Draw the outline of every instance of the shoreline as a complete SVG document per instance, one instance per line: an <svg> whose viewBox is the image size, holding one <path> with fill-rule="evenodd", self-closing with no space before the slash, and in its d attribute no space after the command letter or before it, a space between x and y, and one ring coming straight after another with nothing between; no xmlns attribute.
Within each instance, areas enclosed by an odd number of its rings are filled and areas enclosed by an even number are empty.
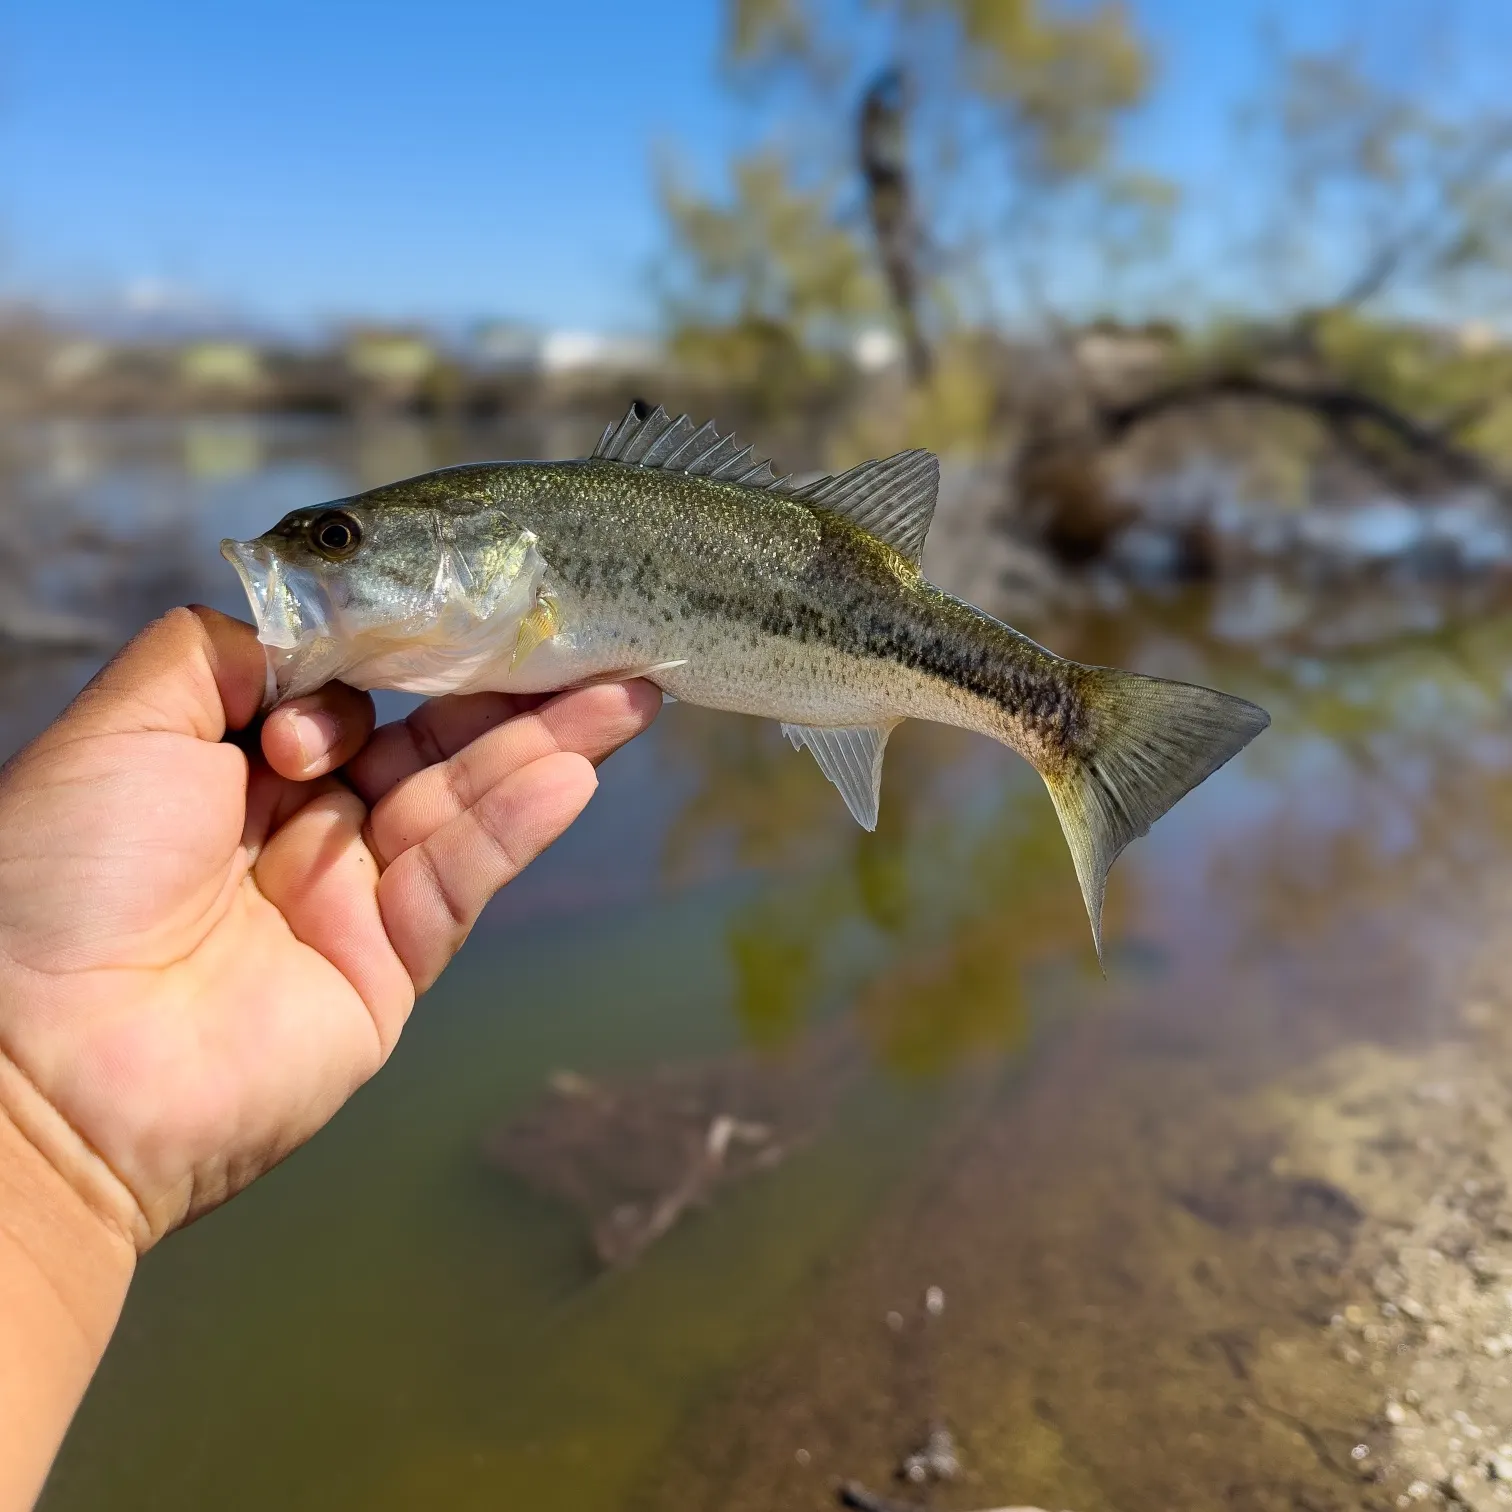
<svg viewBox="0 0 1512 1512"><path fill-rule="evenodd" d="M633 1504L638 1509L830 1508L843 1482L937 1511L1023 1505L1080 1512L1373 1511L1421 1505L1485 1511L1512 1505L1512 1017L1512 995L1498 986L1495 929L1474 949L1382 938L1331 991L1340 1003L1375 991L1373 1023L1321 1020L1287 1063L1264 1063L1276 1022L1263 1003L1229 1007L1263 1020L1215 1066L1209 1036L1156 1031L1158 982L1067 1027L1028 1087L1005 1086L814 1286L792 1325L688 1421ZM950 1429L962 1468L956 1480L915 1488L897 1479L898 1467L937 1424ZM944 1313L931 1324L919 1300L932 1285L943 1289ZM1337 969L1330 938L1315 963L1325 980ZM1478 896L1506 897L1512 886L1481 880Z"/></svg>

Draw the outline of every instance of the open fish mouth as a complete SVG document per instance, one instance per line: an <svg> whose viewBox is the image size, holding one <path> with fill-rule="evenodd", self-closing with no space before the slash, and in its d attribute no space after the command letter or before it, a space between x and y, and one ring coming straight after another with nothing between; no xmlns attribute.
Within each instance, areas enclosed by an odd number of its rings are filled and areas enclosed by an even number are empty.
<svg viewBox="0 0 1512 1512"><path fill-rule="evenodd" d="M347 658L339 641L334 637L331 608L323 585L299 569L290 570L272 547L261 540L241 541L226 539L221 542L221 555L235 568L245 591L267 663L264 709L313 690L340 672Z"/></svg>
<svg viewBox="0 0 1512 1512"><path fill-rule="evenodd" d="M328 609L323 591L300 572L288 573L274 550L260 540L244 541L229 539L221 541L220 553L238 572L252 612L259 639L267 647L289 652L306 642L330 635Z"/></svg>
<svg viewBox="0 0 1512 1512"><path fill-rule="evenodd" d="M236 571L245 592L261 639L268 605L270 587L277 572L276 563L269 552L254 542L243 542L228 538L220 542L220 554Z"/></svg>

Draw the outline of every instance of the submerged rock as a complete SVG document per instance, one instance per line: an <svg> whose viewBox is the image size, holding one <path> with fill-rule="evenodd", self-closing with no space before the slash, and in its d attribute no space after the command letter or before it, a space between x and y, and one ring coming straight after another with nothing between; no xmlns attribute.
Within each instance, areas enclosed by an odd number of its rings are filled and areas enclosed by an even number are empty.
<svg viewBox="0 0 1512 1512"><path fill-rule="evenodd" d="M904 1459L899 1471L900 1478L914 1484L953 1480L960 1474L960 1465L953 1437L948 1428L937 1426L930 1431L924 1446Z"/></svg>
<svg viewBox="0 0 1512 1512"><path fill-rule="evenodd" d="M865 1064L854 1037L844 1028L810 1037L800 1052L779 1063L748 1054L664 1065L641 1075L594 1081L570 1069L554 1073L542 1100L486 1135L483 1153L492 1164L580 1215L601 1265L627 1267L693 1211L713 1201L726 1187L779 1165L822 1126Z"/></svg>

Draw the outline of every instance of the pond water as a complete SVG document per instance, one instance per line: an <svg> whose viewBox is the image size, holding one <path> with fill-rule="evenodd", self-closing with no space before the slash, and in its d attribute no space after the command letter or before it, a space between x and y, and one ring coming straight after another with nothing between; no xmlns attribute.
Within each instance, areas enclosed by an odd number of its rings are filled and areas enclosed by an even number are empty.
<svg viewBox="0 0 1512 1512"><path fill-rule="evenodd" d="M1085 1356L1102 1349L1136 1380L1174 1326L1148 1281L1186 1243L1163 1217L1127 1206L1148 1168L1164 1191L1222 1187L1223 1101L1337 1042L1431 1036L1445 1011L1440 981L1466 946L1476 877L1503 857L1512 817L1507 679L1512 623L1492 617L1333 656L1223 638L1214 605L1178 597L1075 624L1026 626L1069 654L1226 686L1271 708L1273 731L1169 815L1115 870L1108 903L1108 981L1097 974L1073 874L1044 791L1027 767L985 740L906 725L891 743L878 832L862 834L812 764L761 723L677 706L605 768L598 798L570 835L495 902L455 965L423 1001L389 1067L321 1134L257 1187L150 1254L43 1501L49 1512L91 1508L612 1508L830 1505L837 1475L878 1479L932 1417L948 1415L994 1483L953 1489L934 1505L1197 1506L1216 1504L1180 1410L1130 1419ZM50 718L118 639L160 607L193 598L239 613L240 591L215 542L258 532L286 509L468 457L581 453L591 425L473 432L414 423L205 421L44 426L9 433L0 449L1 588L14 622L46 609L50 644L0 652L0 754ZM624 1267L605 1270L590 1242L614 1195L573 1201L552 1109L605 1087L653 1122L669 1098L751 1087L778 1109L771 1152ZM921 1285L945 1277L983 1318L923 1363L877 1341L913 1339ZM1084 1326L1116 1252L1127 1295L1117 1330ZM1072 1448L1056 1392L1086 1407L1086 1439L1137 1434L1138 1450ZM999 1312L1035 1344L986 1351ZM840 1365L816 1354L833 1330Z"/></svg>

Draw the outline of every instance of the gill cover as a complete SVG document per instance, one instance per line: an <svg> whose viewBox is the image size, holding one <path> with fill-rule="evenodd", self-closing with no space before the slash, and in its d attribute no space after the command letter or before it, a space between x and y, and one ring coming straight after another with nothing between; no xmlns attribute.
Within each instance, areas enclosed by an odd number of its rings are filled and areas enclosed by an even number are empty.
<svg viewBox="0 0 1512 1512"><path fill-rule="evenodd" d="M413 584L407 573L386 573L381 539L372 540L348 560L331 564L274 533L249 541L223 540L220 551L240 575L269 664L265 707L300 696L336 678L358 689L386 688L430 696L468 690L486 666L514 647L521 622L537 608L546 567L532 532L516 530L508 541L487 540L472 546L444 538L438 529L435 567L428 580Z"/></svg>

